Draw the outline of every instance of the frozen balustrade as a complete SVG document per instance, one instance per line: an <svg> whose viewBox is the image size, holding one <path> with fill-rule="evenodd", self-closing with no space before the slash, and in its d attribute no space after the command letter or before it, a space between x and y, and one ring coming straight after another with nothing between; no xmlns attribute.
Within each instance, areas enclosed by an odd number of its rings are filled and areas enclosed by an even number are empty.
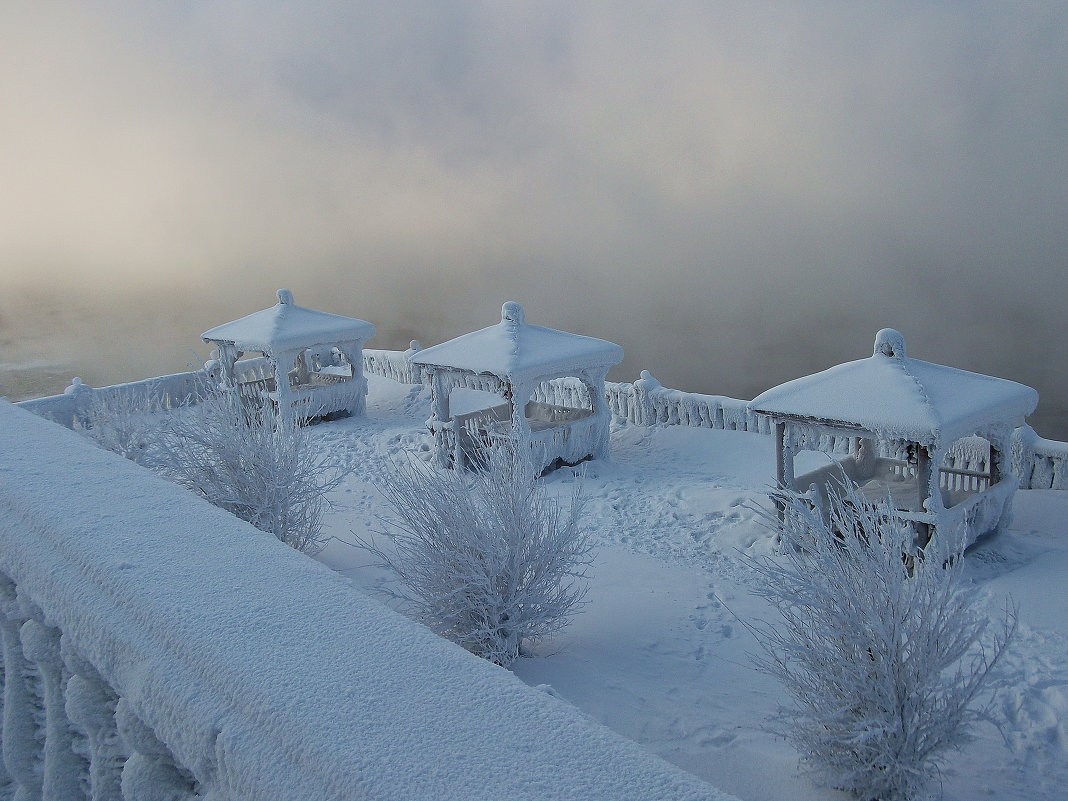
<svg viewBox="0 0 1068 801"><path fill-rule="evenodd" d="M722 794L600 726L564 702L524 685L510 673L475 657L379 604L315 561L123 459L95 447L74 433L0 400L0 618L3 640L3 782L13 783L20 801L187 799L274 801L365 799L724 799Z"/></svg>
<svg viewBox="0 0 1068 801"><path fill-rule="evenodd" d="M775 428L768 417L749 410L746 401L725 396L702 394L664 387L645 370L636 382L605 382L605 398L609 409L614 416L635 425L670 425L771 434ZM1068 489L1068 443L1041 438L1027 424L1014 429L1010 446L1012 472L1019 477L1021 489ZM419 350L418 343L414 341L408 351L364 350L364 364L366 372L410 384L424 383L424 378L418 365L411 364L411 357ZM965 438L954 443L946 453L945 467L940 472L940 478L958 468L971 471L988 470L988 441L973 443ZM582 391L581 382L573 378L558 378L545 383L547 402L567 406L573 393ZM825 433L820 449L832 453L845 453L852 447L853 437L846 433Z"/></svg>

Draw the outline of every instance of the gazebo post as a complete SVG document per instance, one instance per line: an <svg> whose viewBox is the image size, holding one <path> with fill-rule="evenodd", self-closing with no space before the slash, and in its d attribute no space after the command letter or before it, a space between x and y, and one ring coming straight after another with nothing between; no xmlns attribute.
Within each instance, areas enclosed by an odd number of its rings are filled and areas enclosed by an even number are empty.
<svg viewBox="0 0 1068 801"><path fill-rule="evenodd" d="M447 422L451 419L449 395L452 387L446 386L444 371L440 370L435 370L432 374L432 389L433 403L432 414L442 423Z"/></svg>
<svg viewBox="0 0 1068 801"><path fill-rule="evenodd" d="M786 474L785 435L786 425L784 421L778 421L775 425L775 437L776 481L778 489L787 489L785 479ZM780 524L785 518L785 504L781 499L775 498L775 504Z"/></svg>
<svg viewBox="0 0 1068 801"><path fill-rule="evenodd" d="M506 391L506 398L510 404L512 437L513 435L517 447L528 447L531 439L529 425L525 415L525 409L527 401L533 391L530 385L522 383L518 384L508 383Z"/></svg>
<svg viewBox="0 0 1068 801"><path fill-rule="evenodd" d="M775 448L776 466L776 478L777 486L781 488L785 488L785 454L784 450L785 440L785 422L781 421L775 423L776 444Z"/></svg>
<svg viewBox="0 0 1068 801"><path fill-rule="evenodd" d="M931 498L931 463L929 451L926 446L915 442L916 470L918 501L918 511L924 511L926 502Z"/></svg>
<svg viewBox="0 0 1068 801"><path fill-rule="evenodd" d="M919 443L914 443L916 456L916 471L918 502L918 512L923 513L927 511L928 502L932 496L932 475L930 454L927 447ZM917 525L920 548L925 547L932 537L931 524L922 522Z"/></svg>
<svg viewBox="0 0 1068 801"><path fill-rule="evenodd" d="M452 440L452 454L447 453L447 436L444 428L449 425L454 425L450 419L450 411L449 396L451 389L446 384L446 371L442 369L425 368L430 380L431 394L431 418L429 422L435 441L435 450L439 466L448 467L450 463L450 456L455 460L457 456L459 432L454 430Z"/></svg>
<svg viewBox="0 0 1068 801"><path fill-rule="evenodd" d="M236 348L233 344L227 343L218 343L219 357L219 361L221 369L221 380L224 385L234 387L236 386L236 378L234 370L234 366L238 358L238 353Z"/></svg>
<svg viewBox="0 0 1068 801"><path fill-rule="evenodd" d="M989 479L989 486L992 487L1001 481L1003 469L1002 461L1003 457L1003 452L1000 441L995 445L995 439L992 435L989 441L988 471Z"/></svg>
<svg viewBox="0 0 1068 801"><path fill-rule="evenodd" d="M581 378L590 398L593 413L598 416L602 415L611 420L611 414L605 394L603 390L607 368L584 372ZM608 429L604 428L599 437L595 449L594 458L602 458L607 455L609 447L609 438Z"/></svg>
<svg viewBox="0 0 1068 801"><path fill-rule="evenodd" d="M275 380L275 389L277 396L277 411L280 416L289 416L289 391L287 371L281 368L281 361L284 354L272 350L264 353L272 369Z"/></svg>

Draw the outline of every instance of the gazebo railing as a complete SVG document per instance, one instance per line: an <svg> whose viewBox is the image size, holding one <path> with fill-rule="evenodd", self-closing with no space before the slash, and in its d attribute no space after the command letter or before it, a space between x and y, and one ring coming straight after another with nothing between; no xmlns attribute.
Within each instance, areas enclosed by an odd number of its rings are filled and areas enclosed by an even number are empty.
<svg viewBox="0 0 1068 801"><path fill-rule="evenodd" d="M939 487L944 490L955 492L979 492L988 489L990 485L990 477L988 473L969 470L943 467L939 471Z"/></svg>

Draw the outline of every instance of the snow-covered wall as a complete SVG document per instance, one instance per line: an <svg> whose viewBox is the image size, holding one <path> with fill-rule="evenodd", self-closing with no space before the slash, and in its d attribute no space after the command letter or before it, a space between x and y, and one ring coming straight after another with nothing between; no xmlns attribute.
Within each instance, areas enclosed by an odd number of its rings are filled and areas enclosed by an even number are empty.
<svg viewBox="0 0 1068 801"><path fill-rule="evenodd" d="M724 795L605 729L565 702L535 689L387 609L317 562L72 432L0 400L0 620L3 636L3 748L6 771L26 799L147 798L273 801L352 799L725 799Z"/></svg>

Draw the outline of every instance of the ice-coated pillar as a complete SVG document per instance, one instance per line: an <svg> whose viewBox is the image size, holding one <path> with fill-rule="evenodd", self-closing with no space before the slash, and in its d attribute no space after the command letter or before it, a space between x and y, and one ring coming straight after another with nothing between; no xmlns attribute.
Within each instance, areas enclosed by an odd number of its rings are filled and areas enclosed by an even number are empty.
<svg viewBox="0 0 1068 801"><path fill-rule="evenodd" d="M653 394L663 386L648 370L641 370L639 379L634 382L633 386L635 391L636 405L636 415L632 422L645 426L654 426L657 421L657 415L653 400Z"/></svg>
<svg viewBox="0 0 1068 801"><path fill-rule="evenodd" d="M0 784L6 784L11 781L11 777L7 773L3 760L2 736L0 736ZM3 662L2 647L0 647L0 689L6 684L6 670ZM3 701L2 692L0 692L0 722L3 718Z"/></svg>
<svg viewBox="0 0 1068 801"><path fill-rule="evenodd" d="M44 741L43 710L38 686L39 678L36 669L23 652L20 630L27 618L17 598L15 585L6 576L0 575L0 628L2 635L5 675L2 731L3 755L6 771L16 784L15 801L41 801Z"/></svg>
<svg viewBox="0 0 1068 801"><path fill-rule="evenodd" d="M189 801L196 797L192 781L178 766L167 746L158 739L153 731L133 711L125 699L119 699L116 709L116 722L118 731L130 754L122 770L121 781L122 798L126 801Z"/></svg>
<svg viewBox="0 0 1068 801"><path fill-rule="evenodd" d="M64 662L71 673L66 692L66 712L72 723L85 737L88 743L89 763L89 798L93 801L122 801L121 775L127 752L118 732L115 715L118 698L114 691L101 678L95 669L79 655L65 635L61 640L61 652Z"/></svg>
<svg viewBox="0 0 1068 801"><path fill-rule="evenodd" d="M67 676L60 652L60 631L34 618L23 624L20 634L24 652L27 658L35 663L42 681L45 712L45 738L43 759L42 796L46 801L76 801L87 798L88 764L74 749L75 740L80 738L74 731L65 710L65 688Z"/></svg>

